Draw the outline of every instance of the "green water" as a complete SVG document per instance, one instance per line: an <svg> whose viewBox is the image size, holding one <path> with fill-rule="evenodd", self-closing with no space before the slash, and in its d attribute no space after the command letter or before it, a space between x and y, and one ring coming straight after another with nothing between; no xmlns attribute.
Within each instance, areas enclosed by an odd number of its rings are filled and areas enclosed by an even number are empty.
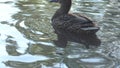
<svg viewBox="0 0 120 68"><path fill-rule="evenodd" d="M53 42L56 38L57 38L51 25L51 21L50 20L55 11L59 8L59 4L51 3L47 0L1 0L0 3L0 51L1 49L0 56L0 68L120 68L120 23L120 1L118 0L109 0L111 1L105 0L73 0L72 7L70 12L75 12L85 14L90 17L94 20L97 21L97 25L101 28L100 29L97 33L97 35L100 39L102 43L101 44L98 48L91 49L87 49L83 47L84 45L73 42L70 42L68 47L61 50L65 53L62 55L56 54L57 51L62 51L56 47Z"/></svg>

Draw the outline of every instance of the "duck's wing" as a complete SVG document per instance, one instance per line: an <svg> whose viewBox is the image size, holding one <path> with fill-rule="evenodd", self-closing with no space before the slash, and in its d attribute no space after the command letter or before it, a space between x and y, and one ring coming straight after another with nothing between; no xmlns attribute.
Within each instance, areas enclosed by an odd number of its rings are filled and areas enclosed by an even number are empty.
<svg viewBox="0 0 120 68"><path fill-rule="evenodd" d="M74 13L71 15L76 17L76 19L75 20L79 23L81 23L81 27L80 28L79 26L80 30L86 31L90 32L88 31L93 32L91 31L96 32L100 29L95 23L95 21L94 21L89 17L85 16L87 15L82 15L78 13ZM79 20L76 20L77 19Z"/></svg>
<svg viewBox="0 0 120 68"><path fill-rule="evenodd" d="M74 15L70 14L67 14L69 15L60 16L60 17L53 20L52 23L52 24L55 29L58 28L56 29L61 29L72 32L76 32L79 33L85 31L83 32L88 31L94 31L95 32L99 30L99 28L95 27L94 23L89 19L81 15L72 14Z"/></svg>

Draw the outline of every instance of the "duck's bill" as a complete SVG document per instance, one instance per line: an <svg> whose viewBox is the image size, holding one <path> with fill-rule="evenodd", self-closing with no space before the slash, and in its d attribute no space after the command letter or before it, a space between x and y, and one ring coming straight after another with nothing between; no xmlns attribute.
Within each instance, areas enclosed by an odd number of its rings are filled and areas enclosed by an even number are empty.
<svg viewBox="0 0 120 68"><path fill-rule="evenodd" d="M58 2L58 0L48 0L51 2Z"/></svg>

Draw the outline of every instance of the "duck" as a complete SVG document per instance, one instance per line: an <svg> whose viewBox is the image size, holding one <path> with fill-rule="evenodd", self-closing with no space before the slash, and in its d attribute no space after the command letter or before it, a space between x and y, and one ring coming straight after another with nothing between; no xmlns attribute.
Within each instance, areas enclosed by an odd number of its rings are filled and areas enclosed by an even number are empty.
<svg viewBox="0 0 120 68"><path fill-rule="evenodd" d="M85 44L86 48L89 48L89 45L93 45L97 46L101 44L99 43L101 43L96 34L96 33L100 28L96 25L94 21L93 21L89 18L86 16L82 14L76 13L69 13L70 10L72 5L72 0L50 0L50 2L60 3L58 4L60 4L60 8L58 9L57 10L54 15L53 15L51 19L52 25L54 29L54 31L57 35L57 40L54 41L55 44L60 47L66 47L68 42L68 41L81 43L84 44Z"/></svg>

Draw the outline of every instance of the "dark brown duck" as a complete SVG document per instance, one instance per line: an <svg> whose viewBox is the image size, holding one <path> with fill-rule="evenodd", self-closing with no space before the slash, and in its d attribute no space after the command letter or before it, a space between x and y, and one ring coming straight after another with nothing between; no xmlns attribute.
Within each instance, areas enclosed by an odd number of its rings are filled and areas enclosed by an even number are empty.
<svg viewBox="0 0 120 68"><path fill-rule="evenodd" d="M67 43L67 41L71 41L85 44L88 49L89 45L100 45L100 40L97 38L96 33L99 29L100 28L96 26L94 22L85 16L82 15L77 13L70 14L69 11L71 7L71 2L72 4L71 0L51 0L51 2L56 2L60 3L61 6L60 7L55 13L52 18L51 21L52 19L52 25L55 31L55 32L58 36L58 40L56 41L55 42L56 45L60 47L66 47Z"/></svg>

